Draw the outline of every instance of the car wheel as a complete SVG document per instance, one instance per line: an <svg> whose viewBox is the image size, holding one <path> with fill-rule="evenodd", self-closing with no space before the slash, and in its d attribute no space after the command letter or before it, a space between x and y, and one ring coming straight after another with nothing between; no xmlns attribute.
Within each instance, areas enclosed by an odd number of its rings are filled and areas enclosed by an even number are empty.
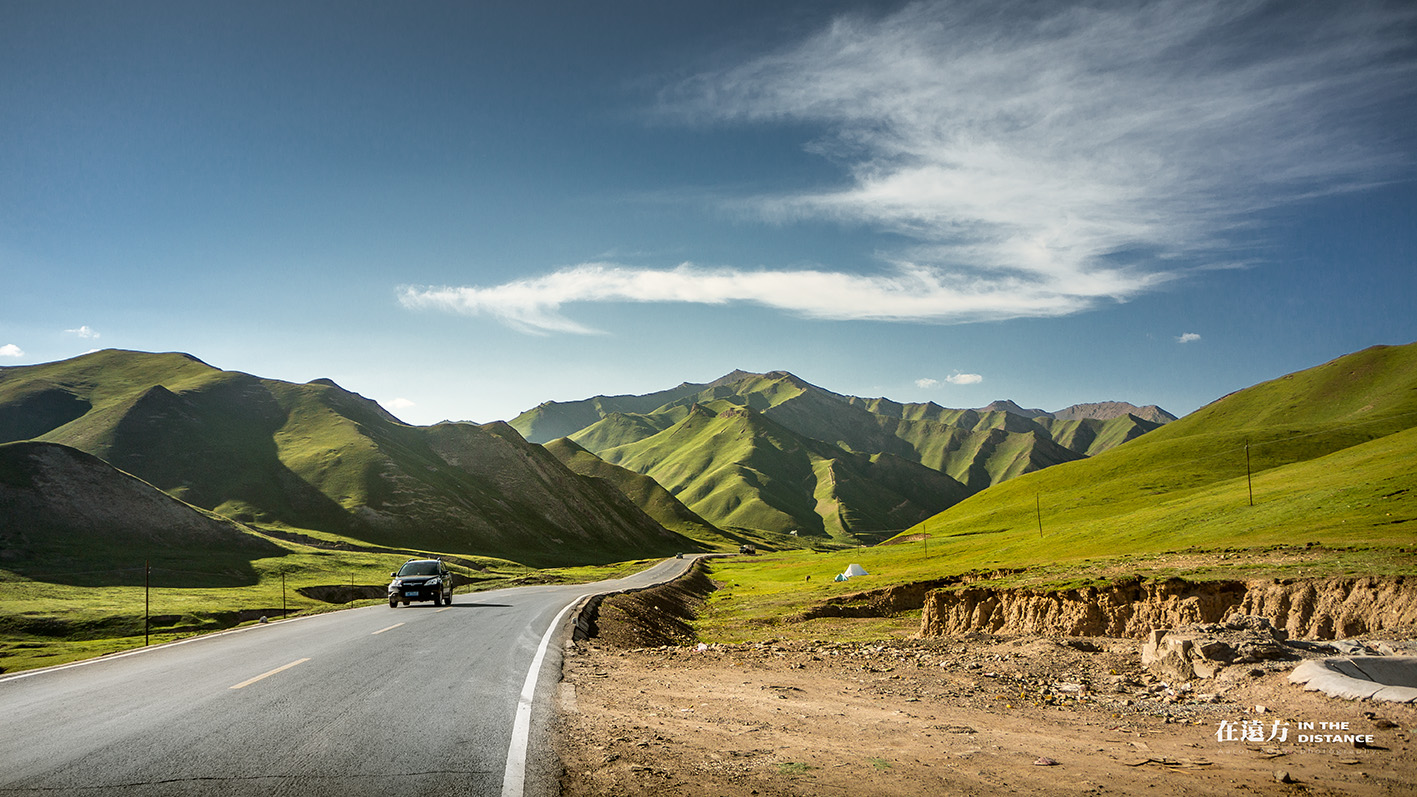
<svg viewBox="0 0 1417 797"><path fill-rule="evenodd" d="M450 606L453 604L453 595L450 591L447 595L444 600L445 605Z"/></svg>
<svg viewBox="0 0 1417 797"><path fill-rule="evenodd" d="M442 605L442 598L441 593L435 593L433 597L433 602L436 608L437 607Z"/></svg>
<svg viewBox="0 0 1417 797"><path fill-rule="evenodd" d="M397 608L397 599L390 596L389 603L390 608Z"/></svg>

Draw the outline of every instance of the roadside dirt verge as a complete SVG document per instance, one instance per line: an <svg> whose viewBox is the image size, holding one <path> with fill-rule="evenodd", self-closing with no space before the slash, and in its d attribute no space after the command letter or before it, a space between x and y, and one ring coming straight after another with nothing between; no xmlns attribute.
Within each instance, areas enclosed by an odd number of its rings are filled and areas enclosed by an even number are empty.
<svg viewBox="0 0 1417 797"><path fill-rule="evenodd" d="M1412 765L1417 708L1413 706L1344 701L1302 691L1285 681L1293 662L1266 662L1226 668L1217 678L1171 683L1142 668L1137 639L983 635L857 643L764 640L741 645L702 645L684 640L678 626L694 609L696 590L679 585L658 596L651 591L608 598L600 608L598 636L567 649L555 745L565 769L561 788L567 797L610 795L796 795L1161 794L1385 795L1417 792L1417 768Z"/></svg>

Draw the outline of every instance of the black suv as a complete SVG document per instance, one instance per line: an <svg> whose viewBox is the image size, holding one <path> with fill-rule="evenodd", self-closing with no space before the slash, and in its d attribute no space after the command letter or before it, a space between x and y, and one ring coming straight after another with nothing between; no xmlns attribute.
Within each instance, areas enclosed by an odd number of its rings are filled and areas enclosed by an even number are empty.
<svg viewBox="0 0 1417 797"><path fill-rule="evenodd" d="M441 560L433 559L410 559L398 571L390 574L394 577L388 587L388 599L390 607L394 608L400 601L406 606L411 601L433 600L435 606L444 604L451 605L453 600L452 574Z"/></svg>

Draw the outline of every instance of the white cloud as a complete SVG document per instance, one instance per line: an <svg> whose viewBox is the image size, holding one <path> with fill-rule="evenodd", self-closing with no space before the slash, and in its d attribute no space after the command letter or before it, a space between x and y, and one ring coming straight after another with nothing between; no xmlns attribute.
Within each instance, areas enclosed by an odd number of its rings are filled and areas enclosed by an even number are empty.
<svg viewBox="0 0 1417 797"><path fill-rule="evenodd" d="M1088 297L1062 294L1016 279L956 281L934 269L903 262L885 274L865 275L833 271L800 270L796 271L713 269L686 263L665 271L604 263L590 263L567 268L545 276L518 280L491 287L407 287L400 289L400 302L409 309L434 309L494 317L524 331L536 333L565 332L588 334L596 332L562 315L563 305L576 302L685 302L705 304L755 303L810 318L844 320L906 321L966 321L1002 317L1031 317L1064 315L1081 309Z"/></svg>
<svg viewBox="0 0 1417 797"><path fill-rule="evenodd" d="M849 269L755 270L684 265L660 270L594 262L493 286L404 288L403 305L490 316L530 333L594 333L561 311L573 302L751 302L810 318L949 323L1060 315L1083 311L1105 300L1126 300L1186 273L1234 262L1226 247L1259 212L1291 201L1371 186L1411 167L1391 116L1410 106L1417 73L1410 47L1417 6L1400 2L1335 4L1247 0L1078 4L999 0L917 2L889 15L862 13L841 16L813 35L727 68L703 73L665 91L660 111L689 125L774 124L817 127L821 134L807 149L843 166L844 183L835 187L745 198L736 203L769 220L825 219L902 237L904 245L881 255L888 268L865 274Z"/></svg>
<svg viewBox="0 0 1417 797"><path fill-rule="evenodd" d="M83 325L78 328L65 330L65 334L71 334L83 339L97 339L101 337L99 333L87 325Z"/></svg>
<svg viewBox="0 0 1417 797"><path fill-rule="evenodd" d="M1199 341L1202 339L1200 334L1191 332L1188 332L1181 335L1176 338L1177 342L1183 344Z"/></svg>
<svg viewBox="0 0 1417 797"><path fill-rule="evenodd" d="M958 372L946 377L946 381L952 384L959 385L968 385L977 384L983 381L983 377L978 374L961 373Z"/></svg>
<svg viewBox="0 0 1417 797"><path fill-rule="evenodd" d="M401 397L397 397L387 403L387 408L394 410L401 410L411 408L417 405L411 400Z"/></svg>
<svg viewBox="0 0 1417 797"><path fill-rule="evenodd" d="M0 345L0 357L20 358L26 355L18 345L12 343L10 344Z"/></svg>
<svg viewBox="0 0 1417 797"><path fill-rule="evenodd" d="M923 378L915 380L915 383L917 387L924 389L932 388L941 384L938 380L931 378Z"/></svg>
<svg viewBox="0 0 1417 797"><path fill-rule="evenodd" d="M1335 5L1228 0L1102 5L969 0L915 3L890 16L846 15L804 42L681 84L668 106L695 120L817 123L828 132L813 148L838 158L850 169L850 184L837 190L756 199L761 210L776 216L834 217L897 231L920 242L941 264L989 272L1004 271L1089 298L1098 279L1120 296L1146 289L1151 267L1134 255L1137 272L1109 264L1109 257L1128 251L1179 254L1217 244L1212 230L1235 227L1250 211L1383 178L1379 170L1408 158L1377 143L1358 118L1411 92L1415 69L1407 50L1414 8L1370 3Z"/></svg>

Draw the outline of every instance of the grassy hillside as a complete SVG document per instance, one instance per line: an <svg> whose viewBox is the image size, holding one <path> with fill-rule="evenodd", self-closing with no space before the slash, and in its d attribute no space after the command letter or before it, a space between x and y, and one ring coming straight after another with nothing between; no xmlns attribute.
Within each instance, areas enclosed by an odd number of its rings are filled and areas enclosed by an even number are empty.
<svg viewBox="0 0 1417 797"><path fill-rule="evenodd" d="M911 530L942 542L953 537L1001 535L989 548L1002 556L1036 535L1040 514L1049 549L1098 554L1222 545L1229 541L1263 545L1294 541L1296 535L1321 543L1371 542L1385 544L1414 539L1414 529L1406 527L1409 489L1417 487L1412 428L1417 425L1417 345L1374 348L1228 396L1154 432L1085 461L1059 466L990 489ZM1254 486L1254 507L1250 506L1250 483Z"/></svg>
<svg viewBox="0 0 1417 797"><path fill-rule="evenodd" d="M379 545L489 555L543 565L613 561L681 550L690 544L653 521L616 490L577 475L503 425L443 424L436 427L405 426L375 403L324 380L298 385L215 369L187 355L104 351L58 363L0 369L0 429L10 439L32 439L63 444L88 452L189 503L241 520L332 532Z"/></svg>
<svg viewBox="0 0 1417 797"><path fill-rule="evenodd" d="M971 572L1023 570L1002 582L1071 585L1128 576L1267 577L1410 574L1417 566L1417 418L1417 345L1373 348L1227 396L1185 418L1093 458L1049 468L994 486L912 528L884 546L838 554L775 555L772 562L721 564L716 578L734 585L708 625L729 636L742 632L744 626L842 592ZM817 583L856 560L874 575L842 585ZM1250 446L1251 475L1246 475L1245 444Z"/></svg>

